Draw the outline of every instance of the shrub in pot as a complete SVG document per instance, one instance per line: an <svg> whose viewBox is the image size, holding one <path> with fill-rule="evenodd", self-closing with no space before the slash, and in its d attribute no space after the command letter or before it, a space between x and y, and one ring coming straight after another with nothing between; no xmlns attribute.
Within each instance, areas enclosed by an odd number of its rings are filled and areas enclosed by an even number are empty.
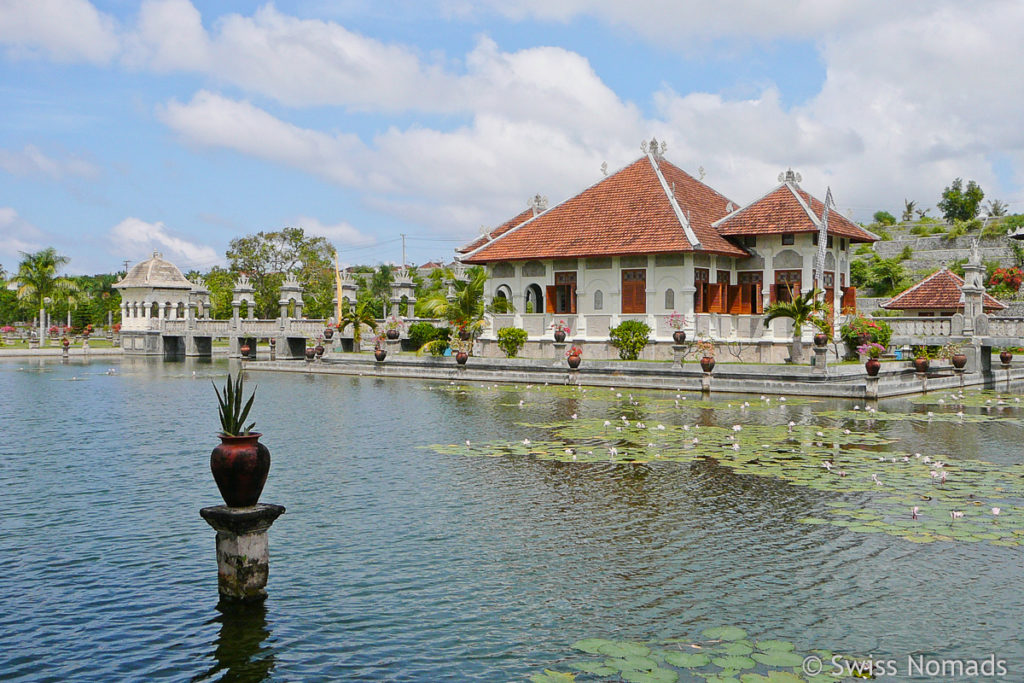
<svg viewBox="0 0 1024 683"><path fill-rule="evenodd" d="M222 443L212 450L210 462L211 471L224 501L230 507L248 507L256 505L265 484L271 463L270 453L266 446L259 443L260 433L252 431L255 422L245 425L255 398L255 389L243 404L244 386L242 372L233 381L230 375L222 392L214 383L218 401L221 430L219 434Z"/></svg>

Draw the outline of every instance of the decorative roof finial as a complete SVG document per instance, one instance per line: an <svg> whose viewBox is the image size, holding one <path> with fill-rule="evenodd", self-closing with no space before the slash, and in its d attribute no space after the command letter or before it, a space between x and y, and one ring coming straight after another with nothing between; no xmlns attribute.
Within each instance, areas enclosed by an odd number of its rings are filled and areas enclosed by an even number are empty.
<svg viewBox="0 0 1024 683"><path fill-rule="evenodd" d="M529 202L529 206L533 209L533 213L535 216L547 209L548 205L548 198L537 193Z"/></svg>
<svg viewBox="0 0 1024 683"><path fill-rule="evenodd" d="M608 166L607 161L603 161L600 168L603 175L606 176L608 175Z"/></svg>
<svg viewBox="0 0 1024 683"><path fill-rule="evenodd" d="M702 182L706 175L706 172L703 166L699 166L698 170L699 178L700 182L701 180Z"/></svg>
<svg viewBox="0 0 1024 683"><path fill-rule="evenodd" d="M667 148L667 144L664 141L659 144L656 137L652 137L649 143L645 141L641 142L641 149L645 154L649 154L656 157L661 157Z"/></svg>
<svg viewBox="0 0 1024 683"><path fill-rule="evenodd" d="M786 172L780 172L778 176L778 182L793 182L798 183L802 181L802 175L793 171L792 168L788 168Z"/></svg>

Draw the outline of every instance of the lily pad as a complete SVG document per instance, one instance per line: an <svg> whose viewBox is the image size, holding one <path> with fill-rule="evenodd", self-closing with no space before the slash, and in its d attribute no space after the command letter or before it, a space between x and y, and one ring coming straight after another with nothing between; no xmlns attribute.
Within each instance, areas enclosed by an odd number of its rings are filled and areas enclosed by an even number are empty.
<svg viewBox="0 0 1024 683"><path fill-rule="evenodd" d="M575 680L575 675L570 673L561 672L545 669L544 673L535 675L530 678L531 683L573 683Z"/></svg>
<svg viewBox="0 0 1024 683"><path fill-rule="evenodd" d="M597 652L615 658L640 657L645 657L650 654L651 649L641 644L628 641L613 641L601 645L597 648Z"/></svg>
<svg viewBox="0 0 1024 683"><path fill-rule="evenodd" d="M752 668L756 667L756 662L749 657L741 656L734 656L729 655L725 656L712 658L712 663L723 669L740 670Z"/></svg>
<svg viewBox="0 0 1024 683"><path fill-rule="evenodd" d="M769 666L784 667L800 667L805 659L801 656L792 652L778 650L761 653L755 653L750 656L758 662Z"/></svg>
<svg viewBox="0 0 1024 683"><path fill-rule="evenodd" d="M701 635L711 640L736 641L745 638L747 634L746 631L741 628L733 626L723 626L706 629Z"/></svg>
<svg viewBox="0 0 1024 683"><path fill-rule="evenodd" d="M702 667L708 665L711 661L711 657L702 653L670 652L664 655L664 659L668 664L682 668L690 669Z"/></svg>
<svg viewBox="0 0 1024 683"><path fill-rule="evenodd" d="M780 640L763 640L756 643L757 648L762 651L778 651L787 652L795 650L794 644L788 641Z"/></svg>
<svg viewBox="0 0 1024 683"><path fill-rule="evenodd" d="M657 668L649 671L633 671L629 670L623 671L621 675L624 680L630 683L675 683L678 679L678 673L671 669L661 668Z"/></svg>
<svg viewBox="0 0 1024 683"><path fill-rule="evenodd" d="M578 650L593 654L600 654L599 648L605 645L612 644L615 642L610 640L597 638L589 638L578 641L572 645L572 648Z"/></svg>

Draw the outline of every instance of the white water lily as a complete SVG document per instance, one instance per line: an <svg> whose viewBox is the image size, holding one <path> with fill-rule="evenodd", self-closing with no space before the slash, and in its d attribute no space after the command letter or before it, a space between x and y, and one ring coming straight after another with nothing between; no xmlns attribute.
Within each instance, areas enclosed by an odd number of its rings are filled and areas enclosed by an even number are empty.
<svg viewBox="0 0 1024 683"><path fill-rule="evenodd" d="M992 514L996 516L1000 515L1001 511L1001 508L997 507L992 507L991 510Z"/></svg>
<svg viewBox="0 0 1024 683"><path fill-rule="evenodd" d="M736 444L733 444L732 449L737 451L740 449L740 445L738 443L734 443Z"/></svg>
<svg viewBox="0 0 1024 683"><path fill-rule="evenodd" d="M912 509L912 519L916 520L918 517L919 507L915 505Z"/></svg>
<svg viewBox="0 0 1024 683"><path fill-rule="evenodd" d="M524 439L522 443L525 445L530 445L530 443L531 443L529 439Z"/></svg>
<svg viewBox="0 0 1024 683"><path fill-rule="evenodd" d="M570 419L576 420L578 416L576 415L578 414L574 413L570 416L572 418Z"/></svg>
<svg viewBox="0 0 1024 683"><path fill-rule="evenodd" d="M660 424L656 426L658 430L665 430L665 426L662 424Z"/></svg>
<svg viewBox="0 0 1024 683"><path fill-rule="evenodd" d="M961 511L951 511L950 514L951 518L955 520L955 519L959 519L963 517L964 513Z"/></svg>
<svg viewBox="0 0 1024 683"><path fill-rule="evenodd" d="M734 432L738 432L742 429L741 425L736 424L738 425L733 425L732 429Z"/></svg>
<svg viewBox="0 0 1024 683"><path fill-rule="evenodd" d="M846 436L847 435L851 434L851 430L847 429L844 429L843 432Z"/></svg>

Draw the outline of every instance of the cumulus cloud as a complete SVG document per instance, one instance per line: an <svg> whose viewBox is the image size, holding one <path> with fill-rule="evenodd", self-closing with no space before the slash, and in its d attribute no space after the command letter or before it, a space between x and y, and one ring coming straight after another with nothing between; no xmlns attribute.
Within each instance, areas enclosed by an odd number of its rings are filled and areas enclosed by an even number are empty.
<svg viewBox="0 0 1024 683"><path fill-rule="evenodd" d="M324 237L333 242L351 246L366 246L375 244L377 240L375 236L363 233L346 221L342 221L333 225L325 224L315 218L301 216L294 221L294 225L302 228L308 234Z"/></svg>
<svg viewBox="0 0 1024 683"><path fill-rule="evenodd" d="M116 23L110 16L98 11L88 0L33 0L29 2L14 0L0 0L0 44L6 47L8 54L16 56L46 56L57 61L83 61L97 63L108 63L119 51L120 43Z"/></svg>
<svg viewBox="0 0 1024 683"><path fill-rule="evenodd" d="M0 169L12 174L22 176L41 176L56 180L60 180L70 177L92 178L98 175L98 169L95 165L75 157L67 157L63 159L56 159L48 156L33 145L26 145L22 150L16 150L0 149Z"/></svg>
<svg viewBox="0 0 1024 683"><path fill-rule="evenodd" d="M20 259L20 252L31 252L42 248L43 234L38 228L20 216L16 210L10 207L0 207L0 254Z"/></svg>
<svg viewBox="0 0 1024 683"><path fill-rule="evenodd" d="M216 250L209 246L190 241L171 234L162 222L150 223L134 217L128 217L110 229L108 236L111 242L111 253L135 260L141 260L150 256L153 251L160 251L171 261L183 269L192 268L205 269L222 261Z"/></svg>

